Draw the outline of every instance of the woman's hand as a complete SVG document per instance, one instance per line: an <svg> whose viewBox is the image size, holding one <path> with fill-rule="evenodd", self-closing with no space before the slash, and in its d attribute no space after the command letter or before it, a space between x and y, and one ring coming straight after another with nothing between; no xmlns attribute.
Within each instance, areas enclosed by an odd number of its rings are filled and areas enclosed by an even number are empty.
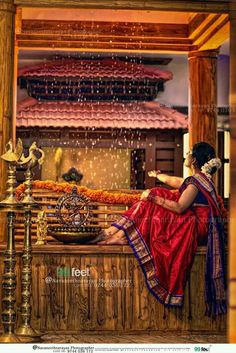
<svg viewBox="0 0 236 353"><path fill-rule="evenodd" d="M151 190L148 189L144 191L141 195L140 199L143 201L147 201L149 195L151 191Z"/></svg>
<svg viewBox="0 0 236 353"><path fill-rule="evenodd" d="M149 177L153 177L158 178L158 175L162 173L161 172L160 170L155 171L154 169L153 171L149 171L148 174Z"/></svg>

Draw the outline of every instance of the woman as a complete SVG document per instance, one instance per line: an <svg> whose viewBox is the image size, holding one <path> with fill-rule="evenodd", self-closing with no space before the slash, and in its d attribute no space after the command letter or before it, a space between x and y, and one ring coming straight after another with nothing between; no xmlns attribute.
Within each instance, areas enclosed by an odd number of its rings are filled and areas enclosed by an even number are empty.
<svg viewBox="0 0 236 353"><path fill-rule="evenodd" d="M206 313L214 315L226 312L225 276L223 228L222 219L218 204L216 191L211 178L221 165L220 160L216 157L214 148L207 143L201 142L194 145L192 151L187 154L185 165L192 169L192 176L185 179L165 175L160 172L151 171L149 175L178 190L178 192L173 192L164 188L156 188L144 191L140 201L136 203L127 211L109 228L102 233L103 240L97 244L124 244L128 242L137 258L145 276L147 286L151 293L162 303L169 306L182 306L184 289L194 258L198 243L207 243L207 253L205 279L205 297L207 308Z"/></svg>

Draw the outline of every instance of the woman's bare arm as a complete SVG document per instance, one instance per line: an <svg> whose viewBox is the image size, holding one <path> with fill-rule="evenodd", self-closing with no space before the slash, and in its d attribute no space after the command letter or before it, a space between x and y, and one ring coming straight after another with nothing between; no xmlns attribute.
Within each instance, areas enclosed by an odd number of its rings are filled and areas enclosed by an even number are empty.
<svg viewBox="0 0 236 353"><path fill-rule="evenodd" d="M150 190L146 190L141 196L141 200L149 200L167 209L177 213L180 214L184 213L191 205L196 197L198 193L198 190L196 186L192 184L191 184L187 186L187 187L183 192L181 196L178 201L178 202L166 199L162 197L156 196L151 197L149 196Z"/></svg>
<svg viewBox="0 0 236 353"><path fill-rule="evenodd" d="M187 187L183 192L180 198L177 202L170 200L169 200L156 196L157 200L153 201L167 209L175 212L179 214L181 214L185 212L191 205L196 197L198 193L198 190L196 186L192 184L191 184L187 186Z"/></svg>
<svg viewBox="0 0 236 353"><path fill-rule="evenodd" d="M162 173L159 173L155 171L151 171L147 174L151 177L155 177L159 180L165 184L177 189L179 189L182 184L184 180L184 178L174 176L170 176L166 174Z"/></svg>

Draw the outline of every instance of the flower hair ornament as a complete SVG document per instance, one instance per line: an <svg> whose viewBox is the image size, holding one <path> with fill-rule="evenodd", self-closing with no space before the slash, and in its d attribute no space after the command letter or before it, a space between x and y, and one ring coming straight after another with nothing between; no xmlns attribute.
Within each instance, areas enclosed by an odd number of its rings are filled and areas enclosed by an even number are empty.
<svg viewBox="0 0 236 353"><path fill-rule="evenodd" d="M214 167L218 170L219 168L220 170L222 163L221 165L221 160L218 158L213 158L211 159L201 167L201 172L205 174L210 180L212 176L211 177L211 172Z"/></svg>

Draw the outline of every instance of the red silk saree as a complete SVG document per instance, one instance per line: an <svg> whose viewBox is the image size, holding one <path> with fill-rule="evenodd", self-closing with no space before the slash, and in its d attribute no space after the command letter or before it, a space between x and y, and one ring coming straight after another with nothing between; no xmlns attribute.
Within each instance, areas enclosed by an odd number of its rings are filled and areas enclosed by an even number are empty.
<svg viewBox="0 0 236 353"><path fill-rule="evenodd" d="M206 272L205 277L205 299L207 306L206 315L215 315L226 311L224 256L224 246L222 221L217 201L217 197L214 186L204 174L200 173L185 180L178 192L173 192L163 188L155 188L151 190L152 195L157 195L172 200L177 201L188 184L192 183L198 188L199 192L191 207L182 214L177 214L149 201L138 201L116 221L113 225L123 230L144 274L148 289L162 304L169 306L182 306L184 297L184 290L199 242L207 244Z"/></svg>

